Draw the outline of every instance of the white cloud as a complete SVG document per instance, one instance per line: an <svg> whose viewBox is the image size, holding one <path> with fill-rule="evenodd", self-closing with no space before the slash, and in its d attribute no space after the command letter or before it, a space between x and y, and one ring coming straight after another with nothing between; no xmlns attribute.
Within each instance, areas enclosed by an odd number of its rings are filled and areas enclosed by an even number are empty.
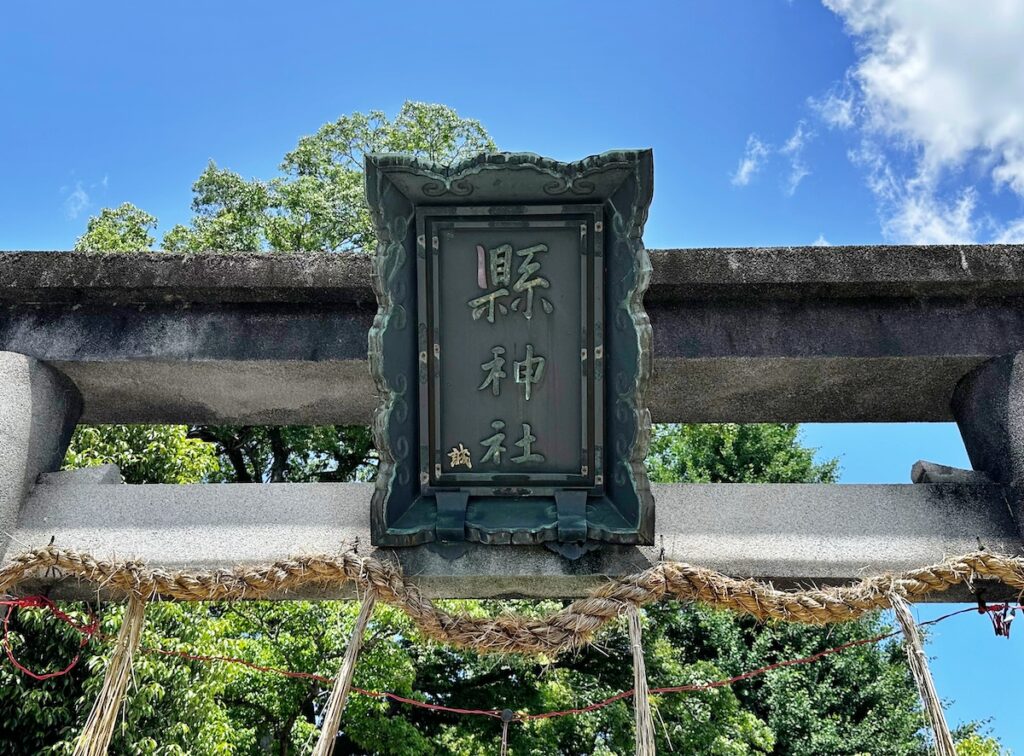
<svg viewBox="0 0 1024 756"><path fill-rule="evenodd" d="M808 104L830 128L834 127L843 129L847 129L853 126L855 122L855 102L854 95L848 89L842 92L832 90L821 99L812 97L808 98Z"/></svg>
<svg viewBox="0 0 1024 756"><path fill-rule="evenodd" d="M812 246L824 247L833 246L825 237L823 233L819 233L818 237L812 244Z"/></svg>
<svg viewBox="0 0 1024 756"><path fill-rule="evenodd" d="M935 182L919 166L916 172L904 173L895 168L884 147L877 138L864 137L858 149L850 152L850 160L865 169L868 186L878 199L883 235L892 241L925 244L969 243L976 239L980 227L974 215L978 202L978 193L974 187L967 186L948 196L938 191Z"/></svg>
<svg viewBox="0 0 1024 756"><path fill-rule="evenodd" d="M968 187L949 200L944 200L927 191L910 191L901 197L883 223L883 232L887 237L897 240L923 244L971 243L976 239L978 227L973 215L977 205L977 192L972 188Z"/></svg>
<svg viewBox="0 0 1024 756"><path fill-rule="evenodd" d="M994 242L1007 244L1011 243L1018 244L1024 244L1024 216L1014 220L1004 226L993 240Z"/></svg>
<svg viewBox="0 0 1024 756"><path fill-rule="evenodd" d="M793 134L780 149L780 153L788 155L799 154L802 150L809 136L805 128L805 121L799 121Z"/></svg>
<svg viewBox="0 0 1024 756"><path fill-rule="evenodd" d="M780 148L761 140L755 133L748 137L743 156L739 160L736 171L731 175L731 183L736 186L747 186L773 155L785 156L789 163L789 171L783 186L785 193L791 196L805 177L811 173L803 157L803 150L806 143L815 136L807 128L805 122L801 120L797 124L793 133Z"/></svg>
<svg viewBox="0 0 1024 756"><path fill-rule="evenodd" d="M73 185L65 185L60 187L60 194L64 197L63 204L64 213L69 220L75 220L84 212L94 205L94 196L98 192L100 196L99 201L103 201L109 187L109 175L105 174L99 181L87 183L77 179Z"/></svg>
<svg viewBox="0 0 1024 756"><path fill-rule="evenodd" d="M940 242L976 240L984 230L995 240L1021 233L1020 220L1001 226L979 221L979 187L971 182L981 180L997 191L1006 189L1024 197L1024 69L1021 50L1024 37L1024 3L1019 0L992 0L982 5L955 0L823 0L843 21L846 29L855 39L857 58L847 77L821 99L809 99L811 106L828 126L859 129L864 144L850 156L867 169L868 183L879 199L884 234L897 241Z"/></svg>
<svg viewBox="0 0 1024 756"><path fill-rule="evenodd" d="M803 150L807 141L813 137L813 133L808 131L804 121L799 121L793 134L778 151L789 159L790 165L790 171L785 186L785 190L788 195L792 196L803 179L810 175L810 171L803 158Z"/></svg>
<svg viewBox="0 0 1024 756"><path fill-rule="evenodd" d="M1002 157L1002 162L994 167L992 174L996 185L1006 185L1019 195L1024 196L1024 147L1018 145L1006 150Z"/></svg>
<svg viewBox="0 0 1024 756"><path fill-rule="evenodd" d="M802 160L794 159L784 188L787 195L792 196L804 178L810 175L810 171Z"/></svg>
<svg viewBox="0 0 1024 756"><path fill-rule="evenodd" d="M744 154L739 161L737 169L731 179L732 184L738 186L747 186L753 177L760 169L770 153L770 148L758 138L754 133L748 137Z"/></svg>
<svg viewBox="0 0 1024 756"><path fill-rule="evenodd" d="M62 193L67 193L63 205L66 216L70 219L75 219L85 210L90 206L90 196L83 187L82 182L78 181L73 188L66 187L62 187Z"/></svg>

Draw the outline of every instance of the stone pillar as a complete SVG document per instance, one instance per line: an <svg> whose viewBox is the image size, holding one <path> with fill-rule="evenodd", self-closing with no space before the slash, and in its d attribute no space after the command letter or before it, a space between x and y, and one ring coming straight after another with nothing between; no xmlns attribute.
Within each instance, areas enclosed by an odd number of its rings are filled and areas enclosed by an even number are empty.
<svg viewBox="0 0 1024 756"><path fill-rule="evenodd" d="M1012 353L988 360L963 377L955 388L951 406L973 468L986 474L995 482L1009 487L1011 509L1020 529L1024 522L1024 353Z"/></svg>
<svg viewBox="0 0 1024 756"><path fill-rule="evenodd" d="M0 555L6 554L9 539L15 528L20 507L40 474L58 469L82 409L82 398L76 386L64 375L34 358L11 352L0 351Z"/></svg>

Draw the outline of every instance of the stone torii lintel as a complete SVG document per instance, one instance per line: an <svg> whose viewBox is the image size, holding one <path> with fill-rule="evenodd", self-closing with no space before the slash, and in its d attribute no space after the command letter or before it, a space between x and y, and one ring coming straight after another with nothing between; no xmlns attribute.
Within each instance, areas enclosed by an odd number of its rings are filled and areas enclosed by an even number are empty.
<svg viewBox="0 0 1024 756"><path fill-rule="evenodd" d="M475 546L455 563L422 548L378 551L378 556L396 560L434 596L576 596L606 577L629 574L662 557L706 565L730 574L776 580L780 585L852 580L870 573L916 567L977 548L1019 554L1024 444L1024 246L653 250L654 279L645 301L654 326L654 372L649 399L654 421L958 421L977 475L920 464L913 484L877 486L654 486L658 512L654 548L609 547L571 563L538 547ZM282 558L302 551L333 551L357 541L367 549L370 489L360 484L193 486L120 486L114 471L37 476L57 469L75 421L130 422L367 423L375 401L366 363L366 331L375 311L366 259L355 256L198 255L26 253L0 255L0 432L0 545L6 556L50 542L106 556L136 557L169 569L227 567ZM56 595L81 595L75 584L63 584Z"/></svg>

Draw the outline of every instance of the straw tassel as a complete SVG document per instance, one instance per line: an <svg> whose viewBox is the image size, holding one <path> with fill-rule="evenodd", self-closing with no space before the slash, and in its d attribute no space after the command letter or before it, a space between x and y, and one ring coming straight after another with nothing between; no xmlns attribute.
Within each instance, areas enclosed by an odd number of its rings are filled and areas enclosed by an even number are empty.
<svg viewBox="0 0 1024 756"><path fill-rule="evenodd" d="M313 752L313 756L332 756L341 719L351 687L358 656L362 646L365 629L372 614L377 599L374 590L368 590L365 595L338 675L335 680L325 713L320 735Z"/></svg>
<svg viewBox="0 0 1024 756"><path fill-rule="evenodd" d="M123 703L128 681L131 675L133 659L139 645L144 622L145 602L137 596L132 596L129 600L108 666L106 670L102 687L76 744L73 756L105 756Z"/></svg>
<svg viewBox="0 0 1024 756"><path fill-rule="evenodd" d="M656 752L654 726L650 704L649 691L642 645L641 625L638 607L630 605L627 611L629 636L633 659L634 679L635 741L635 753L639 756L653 756Z"/></svg>
<svg viewBox="0 0 1024 756"><path fill-rule="evenodd" d="M904 634L907 657L925 712L934 735L936 753L940 756L956 756L956 751L928 665L920 632L910 610L909 604L899 595L891 594L892 608Z"/></svg>

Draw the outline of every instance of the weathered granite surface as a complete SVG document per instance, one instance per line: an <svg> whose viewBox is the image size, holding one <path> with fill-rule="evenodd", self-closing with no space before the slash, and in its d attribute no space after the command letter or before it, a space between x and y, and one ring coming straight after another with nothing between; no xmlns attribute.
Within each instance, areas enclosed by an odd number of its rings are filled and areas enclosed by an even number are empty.
<svg viewBox="0 0 1024 756"><path fill-rule="evenodd" d="M357 544L360 553L397 561L427 595L444 597L572 597L582 595L608 578L643 570L662 557L714 568L736 576L769 579L782 586L844 582L885 571L912 569L978 548L979 541L994 552L1020 553L1021 541L999 486L954 484L923 485L682 484L653 486L658 509L656 542L654 547L606 546L573 562L538 546L472 546L462 558L451 562L426 547L375 550L370 546L368 511L372 485L354 484L115 485L42 485L35 487L22 512L7 559L25 545L45 545L56 535L56 545L120 559L137 558L166 569L213 569L268 562L298 553L332 553ZM94 587L71 581L57 586L54 595L85 598L96 595ZM933 600L969 600L970 592L963 588L929 597ZM347 591L309 591L289 596L347 596ZM1006 593L989 591L989 599Z"/></svg>
<svg viewBox="0 0 1024 756"><path fill-rule="evenodd" d="M719 298L724 293L742 292L746 296L787 297L830 296L1024 296L1024 245L889 245L759 248L706 248L649 250L654 270L646 301L677 300L682 286L688 298ZM366 255L325 253L261 253L231 252L198 254L142 253L113 254L54 251L0 252L0 302L130 303L201 302L320 302L375 303L370 286L370 260Z"/></svg>
<svg viewBox="0 0 1024 756"><path fill-rule="evenodd" d="M1024 354L1016 353L994 358L984 363L963 377L956 387L952 402L952 408L973 468L986 474L992 481L1005 486L1005 494L1018 523L1024 522Z"/></svg>
<svg viewBox="0 0 1024 756"><path fill-rule="evenodd" d="M978 246L654 250L651 254L655 274L645 302L654 328L654 369L649 398L654 421L949 421L952 390L963 375L993 356L1024 350L1024 246ZM369 284L369 259L357 255L211 254L186 256L148 253L106 255L44 252L0 254L0 348L39 357L72 377L85 398L85 420L101 422L223 421L261 423L368 422L376 399L366 363L366 333L377 309Z"/></svg>
<svg viewBox="0 0 1024 756"><path fill-rule="evenodd" d="M41 473L56 469L60 463L81 409L81 397L71 382L51 368L31 357L0 351L0 551L6 548L9 539L16 527L20 507Z"/></svg>

